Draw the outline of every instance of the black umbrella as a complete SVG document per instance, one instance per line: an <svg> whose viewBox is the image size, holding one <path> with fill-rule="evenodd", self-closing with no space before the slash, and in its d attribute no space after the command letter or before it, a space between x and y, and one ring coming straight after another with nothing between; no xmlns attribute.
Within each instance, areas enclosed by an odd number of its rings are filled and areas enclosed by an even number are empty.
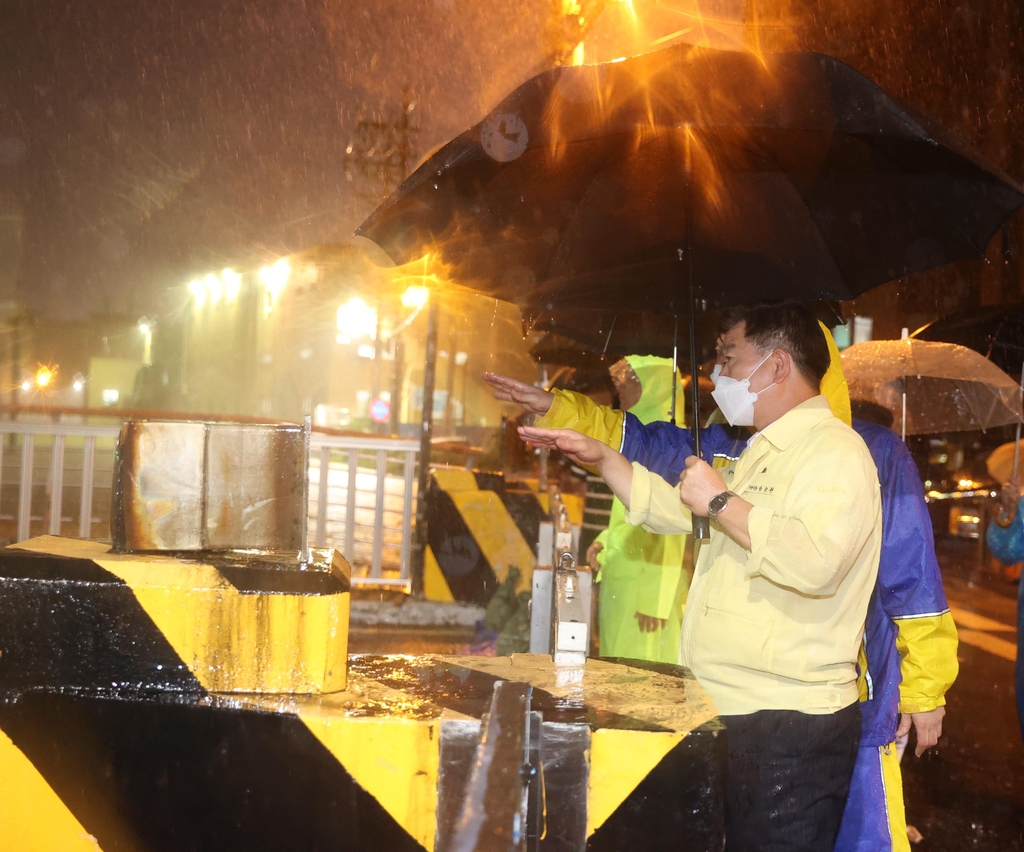
<svg viewBox="0 0 1024 852"><path fill-rule="evenodd" d="M487 118L434 153L359 229L401 264L432 254L449 279L517 304L529 315L548 310L646 311L690 317L691 365L697 362L694 315L709 310L776 299L849 299L884 281L953 261L982 256L994 231L1024 200L1022 189L948 130L890 98L872 82L839 61L812 53L789 53L765 57L680 45L608 65L561 68L536 76L507 97Z"/></svg>

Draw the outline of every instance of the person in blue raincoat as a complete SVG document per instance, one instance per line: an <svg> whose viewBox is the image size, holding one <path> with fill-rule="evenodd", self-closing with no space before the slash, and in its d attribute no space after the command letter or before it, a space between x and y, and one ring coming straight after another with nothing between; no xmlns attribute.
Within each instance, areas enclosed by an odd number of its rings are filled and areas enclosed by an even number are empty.
<svg viewBox="0 0 1024 852"><path fill-rule="evenodd" d="M658 535L626 522L624 506L616 497L612 503L608 527L598 535L588 550L588 564L600 566L599 628L601 656L630 658L672 663L677 663L683 604L689 584L683 565L686 535ZM654 356L630 355L610 368L623 410L627 410L642 423L668 421L672 395L673 367L671 360ZM676 376L676 420L682 421L683 389Z"/></svg>
<svg viewBox="0 0 1024 852"><path fill-rule="evenodd" d="M863 438L877 467L882 494L883 533L878 578L867 613L864 644L859 667L862 721L860 749L836 848L838 852L909 852L901 778L894 740L914 727L917 737L917 754L936 744L941 733L946 692L958 673L956 629L948 607L934 549L933 532L916 465L905 445L891 429L854 418L851 425ZM542 415L536 426L574 429L604 442L670 482L677 481L693 448L689 431L663 423L642 424L627 413L617 419L585 397L565 391L546 392L509 379L488 374L483 377L496 388L497 398L512 401ZM851 422L848 392L832 337L825 331L833 358L821 388L837 417ZM702 430L702 450L707 458L737 458L746 442L727 429L716 424Z"/></svg>
<svg viewBox="0 0 1024 852"><path fill-rule="evenodd" d="M1018 479L1011 479L1003 485L1000 497L999 515L991 519L986 530L986 543L993 556L1007 566L1024 562L1024 499L1021 495L1021 486ZM1017 615L1018 621L1017 641L1018 647L1015 668L1015 690L1019 725L1024 739L1024 578L1019 582Z"/></svg>

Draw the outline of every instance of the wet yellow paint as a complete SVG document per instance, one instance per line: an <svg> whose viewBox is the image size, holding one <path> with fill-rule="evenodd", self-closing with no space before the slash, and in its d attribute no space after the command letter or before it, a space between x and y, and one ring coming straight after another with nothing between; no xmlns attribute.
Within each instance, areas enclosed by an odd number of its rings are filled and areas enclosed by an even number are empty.
<svg viewBox="0 0 1024 852"><path fill-rule="evenodd" d="M243 593L227 582L213 566L164 556L109 553L109 547L103 543L44 537L18 545L26 549L90 559L128 585L145 611L204 688L212 692L330 692L345 689L350 601L349 592L326 595Z"/></svg>
<svg viewBox="0 0 1024 852"><path fill-rule="evenodd" d="M440 468L433 471L433 475L439 487L446 492L461 491L478 491L478 483L473 472L464 468Z"/></svg>
<svg viewBox="0 0 1024 852"><path fill-rule="evenodd" d="M437 787L440 721L415 721L394 717L354 718L326 713L308 713L300 711L299 716L305 725L336 758L361 787L371 794L414 839L428 850L432 850L436 831Z"/></svg>
<svg viewBox="0 0 1024 852"><path fill-rule="evenodd" d="M20 852L100 852L100 846L75 817L32 764L4 732L0 730L0 848Z"/></svg>
<svg viewBox="0 0 1024 852"><path fill-rule="evenodd" d="M518 567L521 573L517 590L530 590L535 559L532 550L497 494L491 491L452 491L449 494L466 525L491 567L499 582L504 580L511 565Z"/></svg>
<svg viewBox="0 0 1024 852"><path fill-rule="evenodd" d="M442 602L454 602L454 597L431 548L428 546L425 551L424 566L424 594L427 600Z"/></svg>
<svg viewBox="0 0 1024 852"><path fill-rule="evenodd" d="M587 806L587 836L596 831L670 751L684 738L685 734L680 732L648 732L629 730L600 729L592 731Z"/></svg>

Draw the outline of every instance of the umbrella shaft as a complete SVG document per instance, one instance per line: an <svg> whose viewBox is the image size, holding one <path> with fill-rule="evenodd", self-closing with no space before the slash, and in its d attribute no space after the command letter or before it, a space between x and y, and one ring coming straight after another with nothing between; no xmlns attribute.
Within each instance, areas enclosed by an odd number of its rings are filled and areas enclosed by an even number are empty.
<svg viewBox="0 0 1024 852"><path fill-rule="evenodd" d="M1016 480L1018 473L1019 456L1021 435L1021 421L1018 420L1016 428L1016 438L1014 448L1014 452L1012 472L1012 478ZM1022 365L1021 380L1020 389L1021 387L1021 399L1023 405L1024 403L1024 365Z"/></svg>

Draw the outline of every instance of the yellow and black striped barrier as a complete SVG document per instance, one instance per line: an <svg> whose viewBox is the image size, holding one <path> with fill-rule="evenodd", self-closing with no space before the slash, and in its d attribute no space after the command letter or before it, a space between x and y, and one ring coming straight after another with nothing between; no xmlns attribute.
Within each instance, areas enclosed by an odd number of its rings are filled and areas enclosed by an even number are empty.
<svg viewBox="0 0 1024 852"><path fill-rule="evenodd" d="M460 800L472 752L458 747L467 727L477 730L495 680L513 678L534 683L535 709L541 710L546 803L550 848L629 851L721 849L723 815L719 790L725 740L710 706L694 697L695 683L673 666L661 670L590 660L582 683L559 687L548 657L509 658L353 657L348 691L326 696L136 696L30 691L0 705L0 817L7 848L21 852L232 850L433 850L453 802Z"/></svg>
<svg viewBox="0 0 1024 852"><path fill-rule="evenodd" d="M333 692L345 687L350 587L348 563L331 549L316 550L302 571L253 554L157 555L112 553L108 544L47 536L0 550L0 625L8 647L0 647L0 685L25 689L38 687L115 692L122 689L172 691L194 694L205 692Z"/></svg>
<svg viewBox="0 0 1024 852"><path fill-rule="evenodd" d="M348 606L347 578L339 565L323 558L315 570L283 572L264 565L246 566L136 555L113 558L104 544L45 538L0 553L0 849L21 852L134 852L327 850L433 850L448 834L453 807L465 793L467 750L498 680L516 680L533 685L533 709L540 712L547 833L543 850L702 850L721 847L723 813L719 788L725 740L713 707L687 671L670 665L592 660L568 678L546 656L480 657L357 656L349 659L346 678L343 639Z"/></svg>
<svg viewBox="0 0 1024 852"><path fill-rule="evenodd" d="M540 524L548 518L548 493L538 493L536 482L507 483L501 475L455 468L434 470L427 498L428 540L425 569L425 585L428 598L486 604L506 575L510 565L520 569L519 590L530 590L533 567L538 564L536 551ZM563 495L572 524L581 524L583 501L573 495Z"/></svg>

